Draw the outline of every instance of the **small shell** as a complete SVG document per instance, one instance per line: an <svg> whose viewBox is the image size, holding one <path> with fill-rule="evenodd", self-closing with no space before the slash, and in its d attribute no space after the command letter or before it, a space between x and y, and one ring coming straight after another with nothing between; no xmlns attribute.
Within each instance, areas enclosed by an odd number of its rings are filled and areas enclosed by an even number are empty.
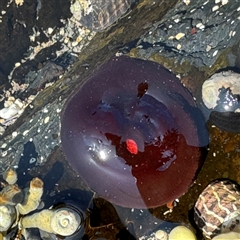
<svg viewBox="0 0 240 240"><path fill-rule="evenodd" d="M222 232L221 228L224 222L228 220L230 214L232 214L240 209L240 193L239 186L232 181L227 179L223 180L216 180L209 184L203 191L200 195L195 205L194 210L194 219L199 228L203 231L203 235L208 238L211 238L218 234Z"/></svg>
<svg viewBox="0 0 240 240"><path fill-rule="evenodd" d="M54 214L51 219L51 228L53 229L54 233L63 236L69 236L73 234L78 230L82 223L81 217L77 212L72 209L68 208L63 208L56 210Z"/></svg>

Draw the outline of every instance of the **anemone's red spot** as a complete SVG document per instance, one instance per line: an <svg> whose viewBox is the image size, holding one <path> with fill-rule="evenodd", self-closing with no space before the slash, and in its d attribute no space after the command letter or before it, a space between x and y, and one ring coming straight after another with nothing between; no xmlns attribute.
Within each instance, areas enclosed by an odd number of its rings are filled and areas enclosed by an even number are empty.
<svg viewBox="0 0 240 240"><path fill-rule="evenodd" d="M127 139L126 142L127 147L128 151L132 154L137 154L138 152L138 147L136 142L132 139Z"/></svg>

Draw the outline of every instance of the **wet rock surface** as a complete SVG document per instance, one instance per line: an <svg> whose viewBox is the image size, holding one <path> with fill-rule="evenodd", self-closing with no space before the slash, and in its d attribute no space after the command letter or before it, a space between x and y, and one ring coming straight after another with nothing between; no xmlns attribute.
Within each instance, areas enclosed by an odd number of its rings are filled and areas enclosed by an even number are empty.
<svg viewBox="0 0 240 240"><path fill-rule="evenodd" d="M115 22L130 9L131 5L132 5L137 1L133 0L121 0L115 1L104 0L98 1L100 0L89 0L85 1L74 1L70 8L73 15L81 24L91 30L96 31L100 31L105 29Z"/></svg>
<svg viewBox="0 0 240 240"><path fill-rule="evenodd" d="M70 1L44 0L34 2L25 0L22 5L15 1L1 0L0 5L0 53L0 80L1 108L5 107L3 102L10 97L14 98L13 102L19 99L26 104L20 117L15 118L13 124L6 125L2 124L2 134L0 138L0 172L11 166L16 167L21 175L20 183L24 184L33 176L42 176L43 181L50 182L54 179L53 183L46 193L46 198L68 189L80 189L89 190L68 164L61 150L59 131L60 127L60 113L66 99L74 90L77 86L82 85L94 70L116 53L157 61L177 74L181 75L182 82L189 88L199 105L202 104L200 91L203 81L217 71L230 67L239 68L240 63L239 40L240 5L238 1L225 4L221 1L191 1L188 5L183 2L171 1L167 2L146 0L140 1L121 19L110 28L96 34L83 26L77 20L72 17L70 10ZM154 224L158 225L163 220L185 223L192 222L191 210L198 196L211 180L222 177L230 178L240 183L239 174L240 169L239 160L239 134L224 132L213 126L209 123L210 138L209 153L201 171L195 182L186 194L182 197L172 213L165 214L168 208L162 207L144 211L145 215L140 210L133 213L131 209L121 209L115 213L118 208L99 198L94 200L86 230L86 239L135 239L154 229ZM121 220L116 216L122 211ZM201 233L198 233L198 239L202 239ZM144 221L152 224L143 224Z"/></svg>
<svg viewBox="0 0 240 240"><path fill-rule="evenodd" d="M148 30L147 33L142 36L136 45L139 50L136 56L147 59L152 57L156 54L176 61L182 63L187 62L192 66L196 66L198 69L206 66L211 67L222 53L227 49L238 45L239 41L239 12L240 10L238 1L235 1L230 4L224 4L220 1L199 1L195 1L187 5L182 2L178 4L178 7L170 10L160 21L153 24L153 27ZM228 63L228 67L235 66L237 56L233 52L229 51L225 56Z"/></svg>

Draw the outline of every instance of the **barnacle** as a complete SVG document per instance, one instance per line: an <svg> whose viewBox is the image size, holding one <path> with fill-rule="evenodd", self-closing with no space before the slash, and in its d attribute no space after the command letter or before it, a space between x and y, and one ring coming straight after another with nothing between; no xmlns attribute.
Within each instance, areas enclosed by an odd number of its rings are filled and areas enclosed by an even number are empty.
<svg viewBox="0 0 240 240"><path fill-rule="evenodd" d="M43 191L44 182L38 178L33 178L30 183L29 189L22 190L16 183L17 179L17 174L15 170L10 169L4 173L3 178L7 183L0 192L0 240L7 239L12 230L18 227L17 235L24 235L25 239L32 239L27 230L29 228L38 228L45 232L62 236L69 236L79 232L84 222L84 218L81 210L67 205L51 209L44 209L37 213L31 215L25 216L38 208L40 204Z"/></svg>

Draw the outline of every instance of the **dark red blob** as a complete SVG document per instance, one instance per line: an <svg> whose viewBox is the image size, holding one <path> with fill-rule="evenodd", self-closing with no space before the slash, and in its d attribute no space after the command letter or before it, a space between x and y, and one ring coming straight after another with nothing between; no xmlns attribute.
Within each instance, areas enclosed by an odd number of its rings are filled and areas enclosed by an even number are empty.
<svg viewBox="0 0 240 240"><path fill-rule="evenodd" d="M202 148L208 144L208 135L203 117L196 107L192 97L175 76L163 67L156 63L125 57L117 57L110 60L101 67L88 80L67 102L62 114L61 140L64 152L68 160L92 190L96 191L99 195L113 203L127 207L146 208L163 205L179 197L186 192L193 181L202 160Z"/></svg>

